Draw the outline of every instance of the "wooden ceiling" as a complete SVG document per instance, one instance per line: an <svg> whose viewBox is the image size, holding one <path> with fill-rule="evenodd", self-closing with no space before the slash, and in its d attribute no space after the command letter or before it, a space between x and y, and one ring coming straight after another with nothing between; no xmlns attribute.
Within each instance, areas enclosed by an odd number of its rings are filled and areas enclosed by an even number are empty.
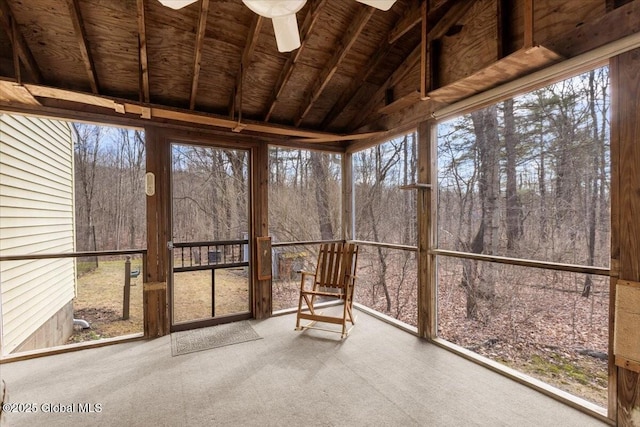
<svg viewBox="0 0 640 427"><path fill-rule="evenodd" d="M178 124L314 142L331 142L362 138L399 128L409 115L424 117L436 105L454 102L567 58L638 31L640 0L513 0L398 0L388 12L378 10L353 0L310 0L297 15L302 47L289 53L278 53L270 19L258 17L239 0L200 0L178 11L165 7L156 0L0 0L0 105L18 110L25 106L38 111L72 111L88 120L109 116Z"/></svg>

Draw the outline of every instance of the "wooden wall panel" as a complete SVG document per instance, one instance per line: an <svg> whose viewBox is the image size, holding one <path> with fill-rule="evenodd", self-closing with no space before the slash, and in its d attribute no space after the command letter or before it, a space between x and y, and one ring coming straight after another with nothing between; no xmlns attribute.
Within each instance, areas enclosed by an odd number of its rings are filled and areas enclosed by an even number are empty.
<svg viewBox="0 0 640 427"><path fill-rule="evenodd" d="M567 0L563 1L551 0L534 0L534 41L545 46L546 42L572 30L585 22L596 18L605 14L605 2L602 0Z"/></svg>
<svg viewBox="0 0 640 427"><path fill-rule="evenodd" d="M451 32L442 38L441 48L439 58L439 69L437 73L440 81L434 82L438 87L446 85L468 76L499 59L499 37L497 0L477 0L474 5L460 22L459 32L454 34Z"/></svg>
<svg viewBox="0 0 640 427"><path fill-rule="evenodd" d="M611 61L612 109L611 143L612 171L612 216L611 220L612 238L612 300L615 301L615 286L618 279L636 282L640 281L640 225L638 218L640 209L640 124L638 118L640 111L640 48L618 56ZM615 418L619 426L640 426L640 374L627 369L611 366L612 359L610 350L610 362L611 370L610 387L616 387L617 396L615 409L610 406L610 416ZM611 319L610 332L615 329L613 315ZM614 399L615 393L609 394Z"/></svg>

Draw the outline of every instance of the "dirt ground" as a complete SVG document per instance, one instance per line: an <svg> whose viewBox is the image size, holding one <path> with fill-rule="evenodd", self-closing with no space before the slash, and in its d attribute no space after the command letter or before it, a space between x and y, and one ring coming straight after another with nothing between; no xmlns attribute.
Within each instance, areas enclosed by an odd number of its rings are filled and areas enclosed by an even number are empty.
<svg viewBox="0 0 640 427"><path fill-rule="evenodd" d="M76 326L68 343L73 343L115 337L143 332L142 301L142 277L132 278L130 291L129 319L123 321L124 269L124 259L116 261L101 261L97 269L85 273L78 278L77 296L74 302L74 318L86 320L91 325L90 329L82 329ZM175 277L175 301L174 310L175 322L211 318L211 271L177 273ZM249 311L248 292L248 280L244 269L221 269L216 271L216 316ZM131 269L139 269L139 261L133 259Z"/></svg>

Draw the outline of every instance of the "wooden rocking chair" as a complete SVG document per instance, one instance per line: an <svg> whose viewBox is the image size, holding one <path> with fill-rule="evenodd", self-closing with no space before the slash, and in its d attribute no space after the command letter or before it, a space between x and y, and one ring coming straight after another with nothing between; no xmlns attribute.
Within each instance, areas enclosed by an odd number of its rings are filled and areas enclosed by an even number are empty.
<svg viewBox="0 0 640 427"><path fill-rule="evenodd" d="M351 243L321 244L315 274L308 272L302 272L300 291L299 304L297 315L296 330L317 329L340 333L342 338L346 337L355 323L355 319L353 315L353 298L358 251L358 245ZM338 299L343 301L342 316L328 316L316 311L316 299ZM341 325L341 330L323 328L315 326L317 322ZM310 320L305 324L301 324L301 319ZM347 328L347 322L351 322L351 327ZM313 286L308 286L311 281Z"/></svg>

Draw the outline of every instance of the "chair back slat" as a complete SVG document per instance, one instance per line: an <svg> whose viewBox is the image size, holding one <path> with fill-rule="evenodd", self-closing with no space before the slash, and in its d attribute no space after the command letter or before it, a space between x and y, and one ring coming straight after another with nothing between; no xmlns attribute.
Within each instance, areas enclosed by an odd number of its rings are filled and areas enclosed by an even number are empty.
<svg viewBox="0 0 640 427"><path fill-rule="evenodd" d="M317 285L322 287L345 288L349 277L355 275L357 260L357 245L350 243L346 244L338 243L328 243L321 245L316 268L316 281Z"/></svg>

